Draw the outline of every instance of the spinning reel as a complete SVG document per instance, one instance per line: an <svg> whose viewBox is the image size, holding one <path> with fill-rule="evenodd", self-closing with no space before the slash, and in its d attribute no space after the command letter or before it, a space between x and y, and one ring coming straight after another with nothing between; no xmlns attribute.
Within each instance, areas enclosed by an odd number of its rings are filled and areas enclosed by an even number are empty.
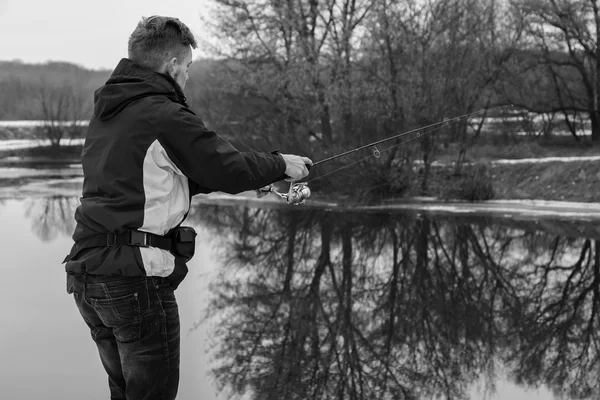
<svg viewBox="0 0 600 400"><path fill-rule="evenodd" d="M280 198L285 199L288 204L297 205L304 204L306 199L310 197L311 191L307 184L308 183L295 183L293 180L290 184L289 189L287 193L283 193L279 192L274 188L272 184L256 190L258 197L262 197L270 193L273 193L280 197Z"/></svg>

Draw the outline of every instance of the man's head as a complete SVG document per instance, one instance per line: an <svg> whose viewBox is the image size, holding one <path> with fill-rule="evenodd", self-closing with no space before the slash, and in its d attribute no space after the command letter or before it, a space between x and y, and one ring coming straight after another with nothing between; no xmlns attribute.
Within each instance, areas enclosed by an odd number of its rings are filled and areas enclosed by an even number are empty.
<svg viewBox="0 0 600 400"><path fill-rule="evenodd" d="M131 35L128 44L128 55L131 60L142 66L157 72L168 74L175 80L183 90L188 78L188 69L192 61L192 48L197 48L197 43L189 28L176 18L157 16L143 18Z"/></svg>

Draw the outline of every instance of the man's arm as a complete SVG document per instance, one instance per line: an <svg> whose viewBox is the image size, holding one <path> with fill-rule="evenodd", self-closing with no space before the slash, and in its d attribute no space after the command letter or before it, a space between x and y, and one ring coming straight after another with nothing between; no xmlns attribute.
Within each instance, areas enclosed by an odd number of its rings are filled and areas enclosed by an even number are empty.
<svg viewBox="0 0 600 400"><path fill-rule="evenodd" d="M305 164L312 164L308 158L291 155L282 155L278 153L254 152L242 152L235 148L232 144L204 126L203 121L187 108L169 104L165 113L157 118L157 127L160 131L159 140L171 159L188 178L198 185L211 191L219 191L234 194L249 190L254 190L287 177L298 179L308 174Z"/></svg>

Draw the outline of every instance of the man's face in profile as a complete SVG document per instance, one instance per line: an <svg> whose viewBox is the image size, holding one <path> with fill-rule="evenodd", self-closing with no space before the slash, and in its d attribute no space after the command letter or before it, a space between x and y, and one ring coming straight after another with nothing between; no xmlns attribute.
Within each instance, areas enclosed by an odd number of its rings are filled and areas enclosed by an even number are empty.
<svg viewBox="0 0 600 400"><path fill-rule="evenodd" d="M192 53L191 46L188 45L187 48L183 49L177 53L177 56L172 59L168 66L167 72L178 84L181 88L183 90L189 77L189 68L192 62Z"/></svg>

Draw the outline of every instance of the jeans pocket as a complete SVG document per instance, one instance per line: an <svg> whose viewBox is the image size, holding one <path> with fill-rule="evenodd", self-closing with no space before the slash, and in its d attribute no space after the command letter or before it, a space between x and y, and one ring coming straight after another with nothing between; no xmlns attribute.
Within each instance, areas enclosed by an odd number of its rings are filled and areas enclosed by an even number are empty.
<svg viewBox="0 0 600 400"><path fill-rule="evenodd" d="M125 343L136 341L140 339L141 333L141 317L140 306L137 292L128 294L123 296L111 298L90 298L90 303L101 320L104 325L113 329L113 333L118 341Z"/></svg>
<svg viewBox="0 0 600 400"><path fill-rule="evenodd" d="M74 279L72 275L68 274L67 273L66 280L66 290L68 294L72 294L73 293L74 285Z"/></svg>
<svg viewBox="0 0 600 400"><path fill-rule="evenodd" d="M73 294L74 299L78 304L79 298L79 292L76 287L75 280L75 279L72 275L68 274L67 276L66 283L66 290L68 294Z"/></svg>

